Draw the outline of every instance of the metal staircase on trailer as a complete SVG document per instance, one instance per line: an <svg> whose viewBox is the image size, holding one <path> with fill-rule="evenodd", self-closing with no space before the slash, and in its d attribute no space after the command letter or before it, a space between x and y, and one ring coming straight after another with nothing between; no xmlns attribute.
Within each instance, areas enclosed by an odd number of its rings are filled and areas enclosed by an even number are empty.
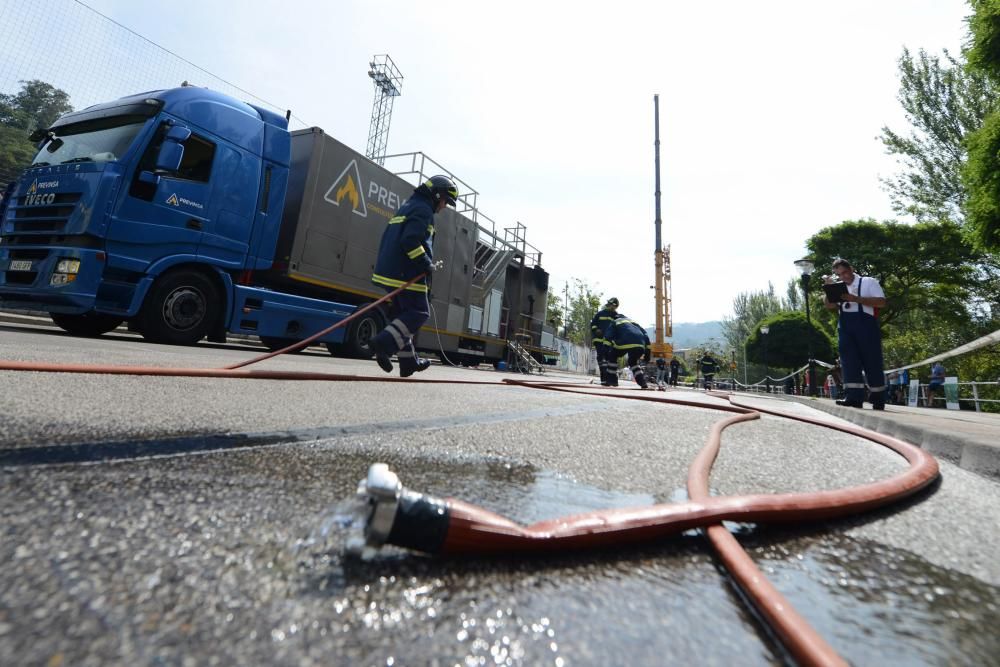
<svg viewBox="0 0 1000 667"><path fill-rule="evenodd" d="M489 292L506 270L508 264L514 253L513 249L494 246L480 241L476 245L476 250L472 286L477 292L478 300L482 300L483 296Z"/></svg>
<svg viewBox="0 0 1000 667"><path fill-rule="evenodd" d="M534 359L525 347L515 340L512 339L508 341L509 348L512 353L512 369L527 374L531 374L534 370L539 374L544 374L544 366Z"/></svg>

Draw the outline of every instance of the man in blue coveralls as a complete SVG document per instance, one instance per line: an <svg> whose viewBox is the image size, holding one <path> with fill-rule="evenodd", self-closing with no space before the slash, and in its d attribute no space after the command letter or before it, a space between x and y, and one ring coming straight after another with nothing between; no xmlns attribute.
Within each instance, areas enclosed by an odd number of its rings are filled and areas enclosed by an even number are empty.
<svg viewBox="0 0 1000 667"><path fill-rule="evenodd" d="M839 350L846 398L836 401L838 405L861 408L864 400L865 382L862 377L863 370L874 410L885 410L886 391L880 330L877 319L878 309L886 305L885 293L876 278L856 274L848 260L838 259L833 263L833 271L848 288L839 302L831 302L825 297L826 308L839 310L838 331Z"/></svg>
<svg viewBox="0 0 1000 667"><path fill-rule="evenodd" d="M372 339L371 347L379 366L386 372L392 372L391 354L396 354L399 361L400 377L406 377L429 368L430 361L418 357L412 340L429 315L428 278L433 268L434 215L448 206L455 206L459 192L452 180L444 176L433 176L415 189L413 194L389 221L381 240L372 281L389 292L397 289L416 276L426 274L392 299L390 314L393 320Z"/></svg>

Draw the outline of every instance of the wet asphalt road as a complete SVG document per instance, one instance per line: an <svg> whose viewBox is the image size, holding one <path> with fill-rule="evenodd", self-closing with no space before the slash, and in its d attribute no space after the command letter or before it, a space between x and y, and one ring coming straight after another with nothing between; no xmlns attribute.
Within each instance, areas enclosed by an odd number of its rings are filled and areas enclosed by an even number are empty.
<svg viewBox="0 0 1000 667"><path fill-rule="evenodd" d="M317 537L319 527L375 460L389 462L411 489L468 500L523 522L603 507L681 500L688 467L720 413L709 410L558 393L518 387L152 378L0 372L0 665L129 665L776 664L784 657L743 606L697 533L635 548L549 557L439 560L387 549L369 563L341 557L342 534ZM1000 613L1000 485L942 462L943 481L917 501L872 516L790 529L733 526L762 569L832 645L854 664L998 664ZM727 430L711 484L718 494L832 489L882 478L903 469L902 459L861 439L767 416ZM122 335L93 340L72 338L43 327L0 326L0 357L8 359L177 366L223 366L258 352L233 346L165 347ZM265 362L264 367L383 376L374 364L310 353ZM434 366L425 376L495 382L508 374ZM818 414L802 405L780 402L783 409ZM669 395L718 402L692 391Z"/></svg>

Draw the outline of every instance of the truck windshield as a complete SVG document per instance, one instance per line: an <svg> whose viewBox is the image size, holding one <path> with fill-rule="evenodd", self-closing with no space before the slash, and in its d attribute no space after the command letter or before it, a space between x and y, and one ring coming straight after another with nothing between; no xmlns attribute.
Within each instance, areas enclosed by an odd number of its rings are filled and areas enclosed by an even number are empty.
<svg viewBox="0 0 1000 667"><path fill-rule="evenodd" d="M147 119L131 115L106 118L53 128L33 161L32 165L51 165L75 162L104 162L118 160L126 152Z"/></svg>

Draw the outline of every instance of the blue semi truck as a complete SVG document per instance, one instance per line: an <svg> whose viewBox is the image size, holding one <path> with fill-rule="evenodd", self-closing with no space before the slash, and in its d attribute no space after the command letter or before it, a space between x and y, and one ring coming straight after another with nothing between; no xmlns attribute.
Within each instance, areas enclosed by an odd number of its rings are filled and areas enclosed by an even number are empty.
<svg viewBox="0 0 1000 667"><path fill-rule="evenodd" d="M287 117L204 88L183 87L139 94L67 114L31 136L39 152L0 205L0 308L47 312L61 328L78 335L100 335L124 323L154 343L193 344L204 338L223 342L227 332L255 335L272 349L309 336L382 295L369 281L384 223L414 187L316 128L289 132ZM420 350L445 353L466 364L502 360L512 344L540 358L552 344L544 320L548 275L540 265L541 254L525 242L520 224L502 236L485 224L466 191L458 209L439 214L434 249L447 260L446 270L435 276L432 296L435 318L416 338ZM386 309L376 309L323 339L332 353L368 357L367 341L386 323ZM406 172L423 179L422 165Z"/></svg>

